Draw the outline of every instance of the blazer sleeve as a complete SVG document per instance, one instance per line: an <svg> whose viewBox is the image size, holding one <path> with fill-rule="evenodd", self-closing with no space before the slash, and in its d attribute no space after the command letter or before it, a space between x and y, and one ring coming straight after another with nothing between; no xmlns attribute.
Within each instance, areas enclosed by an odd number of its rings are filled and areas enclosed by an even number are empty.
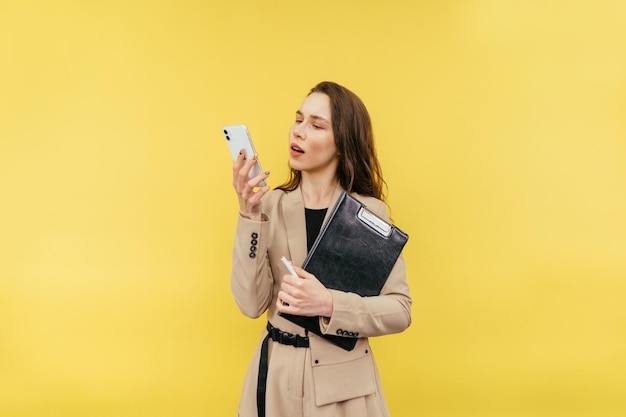
<svg viewBox="0 0 626 417"><path fill-rule="evenodd" d="M412 302L406 276L406 266L402 253L393 268L379 296L363 297L358 294L331 290L333 298L333 313L331 318L320 318L320 327L323 334L357 337L364 337L377 336L401 332L410 326L411 320L411 306ZM385 204L381 202L375 207L368 207L383 219L389 221Z"/></svg>
<svg viewBox="0 0 626 417"><path fill-rule="evenodd" d="M274 281L267 254L271 238L270 231L270 218L264 213L261 221L253 221L239 216L232 255L231 289L236 303L242 313L250 318L258 318L267 310L271 303Z"/></svg>

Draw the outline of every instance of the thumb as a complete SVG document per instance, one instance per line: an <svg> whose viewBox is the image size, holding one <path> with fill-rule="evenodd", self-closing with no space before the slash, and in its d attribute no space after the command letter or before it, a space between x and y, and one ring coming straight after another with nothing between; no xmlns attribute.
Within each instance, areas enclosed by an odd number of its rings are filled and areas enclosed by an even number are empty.
<svg viewBox="0 0 626 417"><path fill-rule="evenodd" d="M298 266L294 266L294 269L300 278L307 279L315 279L315 276Z"/></svg>

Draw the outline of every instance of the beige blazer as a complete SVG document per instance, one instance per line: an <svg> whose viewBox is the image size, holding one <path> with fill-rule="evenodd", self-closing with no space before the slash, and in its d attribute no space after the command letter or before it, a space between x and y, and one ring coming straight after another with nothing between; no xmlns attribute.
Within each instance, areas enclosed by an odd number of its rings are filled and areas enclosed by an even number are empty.
<svg viewBox="0 0 626 417"><path fill-rule="evenodd" d="M302 360L306 364L303 374L295 377L302 378L303 390L294 394L296 399L302 394L302 401L315 408L358 398L369 397L365 402L378 409L386 408L380 387L380 382L367 337L401 332L409 326L411 321L411 299L406 278L404 258L401 254L379 296L367 297L333 290L333 316L329 319L319 319L323 333L337 335L358 334L359 339L353 351L346 351L310 333L310 349L273 344L269 366L267 415L284 415L280 408L284 401L272 399L285 395L277 371L304 366L299 363L282 363ZM304 335L303 329L278 315L275 305L282 278L289 273L279 259L283 256L301 266L307 255L305 212L300 188L288 193L275 189L263 197L263 221L255 221L239 218L233 251L233 266L231 278L231 289L239 309L248 317L257 318L267 312L267 319L276 327L288 332ZM256 383L260 342L246 376L240 407L240 416L255 415L256 411ZM385 204L378 199L352 194L381 218L389 220ZM338 187L329 206L333 207L342 191ZM385 415L378 412L361 414L374 416ZM278 355L280 350L285 350L290 354ZM318 409L314 415L324 415ZM279 379L271 381L272 374ZM371 405L372 399L380 403ZM286 380L293 382L293 375Z"/></svg>

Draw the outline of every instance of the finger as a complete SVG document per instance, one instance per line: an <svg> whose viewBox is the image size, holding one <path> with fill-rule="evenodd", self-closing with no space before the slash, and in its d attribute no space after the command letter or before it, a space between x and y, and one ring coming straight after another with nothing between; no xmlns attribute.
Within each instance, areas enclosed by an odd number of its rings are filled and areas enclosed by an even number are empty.
<svg viewBox="0 0 626 417"><path fill-rule="evenodd" d="M288 289L295 288L300 288L303 284L303 280L299 277L295 277L290 274L285 274L283 278L282 286L286 286ZM293 294L293 291L289 293Z"/></svg>
<svg viewBox="0 0 626 417"><path fill-rule="evenodd" d="M270 174L270 171L266 171L259 174L248 181L248 185L252 186L253 187L261 187L260 183L268 178Z"/></svg>
<svg viewBox="0 0 626 417"><path fill-rule="evenodd" d="M234 174L237 174L242 167L244 163L245 159L245 154L244 149L240 150L238 155L235 159L233 165L233 170Z"/></svg>
<svg viewBox="0 0 626 417"><path fill-rule="evenodd" d="M235 164L237 164L242 165L246 159L245 149L241 149L235 159Z"/></svg>
<svg viewBox="0 0 626 417"><path fill-rule="evenodd" d="M240 179L239 181L240 176L239 174L241 170L244 163L244 158L243 151L240 151L239 155L238 155L233 164L233 185L235 189L239 192L241 188L240 183Z"/></svg>
<svg viewBox="0 0 626 417"><path fill-rule="evenodd" d="M300 267L293 265L294 270L300 278L311 279L316 277Z"/></svg>
<svg viewBox="0 0 626 417"><path fill-rule="evenodd" d="M287 302L280 299L278 299L276 303L276 307L279 313L288 313L287 309L289 308L289 304Z"/></svg>
<svg viewBox="0 0 626 417"><path fill-rule="evenodd" d="M243 159L243 154L238 156L237 160L234 165L234 181L236 181L236 186L239 192L245 185L249 179L249 172L256 160L255 158L247 160Z"/></svg>
<svg viewBox="0 0 626 417"><path fill-rule="evenodd" d="M260 204L261 199L270 189L271 188L267 186L259 188L257 191L254 191L250 188L246 187L246 190L250 190L246 194L245 198L249 205L255 205Z"/></svg>
<svg viewBox="0 0 626 417"><path fill-rule="evenodd" d="M248 172L252 166L256 164L258 158L257 155L252 156L254 157L245 160L244 167L248 168Z"/></svg>
<svg viewBox="0 0 626 417"><path fill-rule="evenodd" d="M246 182L249 180L248 176L250 170L254 163L254 161L252 160L247 160L241 165L239 170L237 173L238 176L241 182Z"/></svg>
<svg viewBox="0 0 626 417"><path fill-rule="evenodd" d="M300 282L300 286L296 285L292 285L283 283L281 289L287 297L287 301L292 305L296 304L296 305L309 298L309 290L304 286Z"/></svg>
<svg viewBox="0 0 626 417"><path fill-rule="evenodd" d="M287 293L283 291L279 291L277 299L277 305L281 311L284 310L284 307L293 306L295 302L295 298L291 296Z"/></svg>
<svg viewBox="0 0 626 417"><path fill-rule="evenodd" d="M280 290L281 291L288 294L293 294L293 285L288 281L294 278L289 275L285 275L283 278L283 282L281 283Z"/></svg>
<svg viewBox="0 0 626 417"><path fill-rule="evenodd" d="M307 282L301 278L292 276L288 274L283 277L283 281L281 285L280 289L291 297L300 299L307 291Z"/></svg>

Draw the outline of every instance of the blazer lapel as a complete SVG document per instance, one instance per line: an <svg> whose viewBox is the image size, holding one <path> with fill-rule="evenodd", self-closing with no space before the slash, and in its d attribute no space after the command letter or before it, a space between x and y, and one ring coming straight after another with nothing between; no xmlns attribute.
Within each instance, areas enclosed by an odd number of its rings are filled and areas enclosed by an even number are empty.
<svg viewBox="0 0 626 417"><path fill-rule="evenodd" d="M293 191L286 194L282 201L283 220L285 225L289 250L289 255L285 254L295 265L302 266L307 254L306 237L306 227L304 205L300 188L298 187Z"/></svg>
<svg viewBox="0 0 626 417"><path fill-rule="evenodd" d="M307 254L306 229L305 208L301 190L299 186L293 191L286 194L282 201L283 218L286 229L289 250L292 262L296 265L301 266L306 258ZM324 221L324 223L327 221L343 189L338 185L336 188L328 208Z"/></svg>

